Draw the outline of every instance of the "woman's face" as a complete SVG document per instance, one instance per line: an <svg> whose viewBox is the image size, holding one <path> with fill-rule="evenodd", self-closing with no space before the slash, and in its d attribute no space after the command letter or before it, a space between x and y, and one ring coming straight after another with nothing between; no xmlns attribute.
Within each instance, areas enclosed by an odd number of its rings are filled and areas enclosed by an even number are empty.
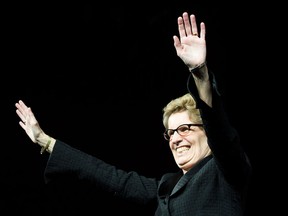
<svg viewBox="0 0 288 216"><path fill-rule="evenodd" d="M209 147L207 142L207 138L205 132L202 127L196 126L192 126L190 127L184 124L190 124L194 123L189 118L188 111L182 111L184 112L175 113L170 116L168 122L168 129L174 129L178 128L177 132L175 131L171 136L169 141L169 145L176 163L183 171L185 173L195 165L199 161L212 153ZM186 135L179 135L178 130L181 134L181 130L184 134Z"/></svg>

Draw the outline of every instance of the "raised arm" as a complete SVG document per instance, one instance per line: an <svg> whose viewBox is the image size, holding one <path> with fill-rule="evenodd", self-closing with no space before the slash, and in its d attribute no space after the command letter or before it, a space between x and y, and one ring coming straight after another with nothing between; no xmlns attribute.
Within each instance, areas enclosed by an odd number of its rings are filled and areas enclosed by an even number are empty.
<svg viewBox="0 0 288 216"><path fill-rule="evenodd" d="M205 25L202 21L200 24L200 32L198 29L195 14L190 15L185 11L182 16L183 17L178 17L178 26L179 36L173 36L174 41L174 45L177 54L187 66L192 73L194 79L201 99L210 106L212 106L212 93L211 86L209 78L208 69L206 63L206 51L207 53L206 44L206 39L205 41L206 30Z"/></svg>

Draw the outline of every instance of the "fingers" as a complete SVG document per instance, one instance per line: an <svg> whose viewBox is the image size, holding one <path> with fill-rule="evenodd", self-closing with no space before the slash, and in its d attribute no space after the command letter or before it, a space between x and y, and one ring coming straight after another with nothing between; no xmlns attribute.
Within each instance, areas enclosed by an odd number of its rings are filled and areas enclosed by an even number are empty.
<svg viewBox="0 0 288 216"><path fill-rule="evenodd" d="M173 36L174 44L174 45L176 49L180 47L181 47L181 43L178 37L177 36Z"/></svg>
<svg viewBox="0 0 288 216"><path fill-rule="evenodd" d="M204 22L201 22L200 27L200 36L201 38L205 38L206 33L206 29L205 24Z"/></svg>
<svg viewBox="0 0 288 216"><path fill-rule="evenodd" d="M28 115L29 117L30 108L27 107L23 101L19 100L19 102L15 104L16 108L17 108L16 112L18 116L19 116L21 120L20 124L22 127L21 122L23 125L23 123L25 124L27 120Z"/></svg>
<svg viewBox="0 0 288 216"><path fill-rule="evenodd" d="M183 19L184 18L180 17L178 19L178 29L180 38L186 37L186 31L184 25Z"/></svg>
<svg viewBox="0 0 288 216"><path fill-rule="evenodd" d="M198 36L198 30L197 25L196 18L194 14L190 15L190 18L187 12L184 12L182 16L178 18L178 29L180 38L188 36ZM204 34L205 36L205 32L204 30ZM202 23L201 24L202 26ZM201 29L202 31L202 28Z"/></svg>
<svg viewBox="0 0 288 216"><path fill-rule="evenodd" d="M196 19L195 15L191 14L193 15L190 15L190 19L192 30L192 35L194 36L198 36L198 32L197 27Z"/></svg>
<svg viewBox="0 0 288 216"><path fill-rule="evenodd" d="M189 13L185 12L183 13L184 27L186 32L186 36L192 35L193 28L193 26L191 30L191 27L188 14ZM193 16L192 14L191 17Z"/></svg>
<svg viewBox="0 0 288 216"><path fill-rule="evenodd" d="M15 105L17 109L16 110L17 115L19 116L22 122L26 122L25 121L24 111L20 104L20 103L21 102L15 104Z"/></svg>

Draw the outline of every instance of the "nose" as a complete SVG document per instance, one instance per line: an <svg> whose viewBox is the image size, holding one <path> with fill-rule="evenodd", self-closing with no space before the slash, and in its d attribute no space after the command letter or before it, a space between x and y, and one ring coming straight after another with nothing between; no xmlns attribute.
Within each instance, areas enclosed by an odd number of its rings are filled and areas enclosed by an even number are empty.
<svg viewBox="0 0 288 216"><path fill-rule="evenodd" d="M182 140L182 136L178 134L179 133L175 131L173 134L172 139L171 137L171 142L176 143L177 143Z"/></svg>

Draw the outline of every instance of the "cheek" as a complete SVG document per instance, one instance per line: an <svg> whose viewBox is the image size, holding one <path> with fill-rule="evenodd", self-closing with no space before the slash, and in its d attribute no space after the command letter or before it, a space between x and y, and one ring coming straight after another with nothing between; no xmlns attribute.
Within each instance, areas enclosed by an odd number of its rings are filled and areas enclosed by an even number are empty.
<svg viewBox="0 0 288 216"><path fill-rule="evenodd" d="M207 147L208 146L207 137L204 133L203 135L199 136L198 141L202 147Z"/></svg>
<svg viewBox="0 0 288 216"><path fill-rule="evenodd" d="M169 143L169 147L172 151L174 146L173 144L170 140Z"/></svg>
<svg viewBox="0 0 288 216"><path fill-rule="evenodd" d="M205 133L201 131L202 132L200 132L197 134L195 134L191 136L186 137L186 141L192 145L196 145L194 144L201 146L206 146L208 145L207 141L207 137Z"/></svg>

